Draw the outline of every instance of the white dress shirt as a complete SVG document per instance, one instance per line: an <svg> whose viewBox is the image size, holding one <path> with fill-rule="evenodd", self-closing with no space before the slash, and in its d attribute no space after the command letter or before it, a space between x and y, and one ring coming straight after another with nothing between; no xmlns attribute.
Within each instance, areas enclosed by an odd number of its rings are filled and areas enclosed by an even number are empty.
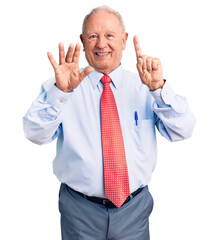
<svg viewBox="0 0 219 240"><path fill-rule="evenodd" d="M60 182L65 183L75 190L90 196L105 197L104 190L101 136L100 109L100 100L103 86L100 80L103 75L95 70L84 79L78 87L70 93L64 93L55 86L55 78L49 80L42 85L42 90L40 94L24 117L24 131L27 138L32 141L38 144L42 144L50 142L57 138L57 153L53 163L54 172ZM151 178L152 173L156 165L157 153L155 125L162 136L171 141L176 141L185 139L191 136L192 131L195 124L195 118L189 108L185 98L174 93L167 81L164 87L153 92L149 91L148 87L141 82L138 74L125 71L121 66L109 74L112 81L110 85L116 100L124 141L126 157L128 167L130 187L130 191L133 192L140 187L147 185Z"/></svg>

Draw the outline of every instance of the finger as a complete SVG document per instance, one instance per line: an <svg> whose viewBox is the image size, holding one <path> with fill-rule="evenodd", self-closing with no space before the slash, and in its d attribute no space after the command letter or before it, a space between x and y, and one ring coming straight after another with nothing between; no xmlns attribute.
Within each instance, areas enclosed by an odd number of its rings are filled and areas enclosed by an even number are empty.
<svg viewBox="0 0 219 240"><path fill-rule="evenodd" d="M58 65L55 60L53 56L49 51L47 54L47 55L50 62L54 69L55 70L58 66Z"/></svg>
<svg viewBox="0 0 219 240"><path fill-rule="evenodd" d="M136 64L138 71L140 75L143 74L143 70L142 65L143 67L143 62L142 58L138 58L137 64Z"/></svg>
<svg viewBox="0 0 219 240"><path fill-rule="evenodd" d="M74 50L74 45L72 44L70 44L66 55L66 61L67 63L71 63L72 61Z"/></svg>
<svg viewBox="0 0 219 240"><path fill-rule="evenodd" d="M147 71L147 57L148 59L147 55L143 55L142 58L143 63L142 66L142 70L145 74Z"/></svg>
<svg viewBox="0 0 219 240"><path fill-rule="evenodd" d="M65 63L65 54L64 47L63 43L59 43L59 64L61 64Z"/></svg>
<svg viewBox="0 0 219 240"><path fill-rule="evenodd" d="M79 43L77 43L75 47L75 48L72 60L73 62L79 64L80 51L81 47Z"/></svg>
<svg viewBox="0 0 219 240"><path fill-rule="evenodd" d="M154 58L151 57L147 57L146 62L147 67L147 71L150 72L152 71L152 59Z"/></svg>
<svg viewBox="0 0 219 240"><path fill-rule="evenodd" d="M142 54L142 53L139 41L138 37L135 35L133 39L135 49L137 60Z"/></svg>
<svg viewBox="0 0 219 240"><path fill-rule="evenodd" d="M152 61L152 70L157 70L159 68L160 64L160 60L158 58L154 58Z"/></svg>
<svg viewBox="0 0 219 240"><path fill-rule="evenodd" d="M81 81L93 71L94 71L94 68L92 67L88 67L84 69L80 74L80 81Z"/></svg>

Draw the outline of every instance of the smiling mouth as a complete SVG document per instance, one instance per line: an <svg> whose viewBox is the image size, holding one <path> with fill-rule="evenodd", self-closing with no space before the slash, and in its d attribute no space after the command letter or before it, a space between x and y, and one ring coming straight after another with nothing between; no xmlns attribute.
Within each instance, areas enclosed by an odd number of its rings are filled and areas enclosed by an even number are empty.
<svg viewBox="0 0 219 240"><path fill-rule="evenodd" d="M96 52L94 53L98 56L105 56L111 53L109 52Z"/></svg>

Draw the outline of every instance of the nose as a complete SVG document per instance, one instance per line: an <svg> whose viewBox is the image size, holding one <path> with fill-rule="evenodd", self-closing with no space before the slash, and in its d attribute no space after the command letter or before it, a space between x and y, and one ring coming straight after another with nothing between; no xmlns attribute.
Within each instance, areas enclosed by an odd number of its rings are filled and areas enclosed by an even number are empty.
<svg viewBox="0 0 219 240"><path fill-rule="evenodd" d="M100 49L101 49L105 48L107 43L105 37L103 36L99 36L96 43L96 47Z"/></svg>

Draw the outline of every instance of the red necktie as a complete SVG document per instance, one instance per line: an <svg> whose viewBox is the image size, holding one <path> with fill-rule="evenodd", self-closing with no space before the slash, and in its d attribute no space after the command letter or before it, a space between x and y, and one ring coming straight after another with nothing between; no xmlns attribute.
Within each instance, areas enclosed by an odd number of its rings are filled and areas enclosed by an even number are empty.
<svg viewBox="0 0 219 240"><path fill-rule="evenodd" d="M114 96L110 87L111 80L109 76L105 75L101 78L101 82L105 85L103 91L101 98L101 117L102 139L103 160L104 170L104 177L105 195L113 204L119 208L130 194L128 172L126 160L125 153L123 138L118 113Z"/></svg>

